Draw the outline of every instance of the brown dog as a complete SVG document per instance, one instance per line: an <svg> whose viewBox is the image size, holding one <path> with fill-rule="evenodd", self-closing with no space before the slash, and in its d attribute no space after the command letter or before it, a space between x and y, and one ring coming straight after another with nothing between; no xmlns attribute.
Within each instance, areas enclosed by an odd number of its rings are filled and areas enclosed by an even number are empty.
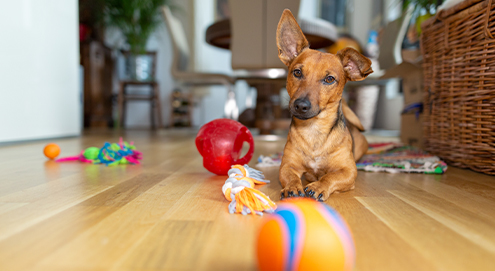
<svg viewBox="0 0 495 271"><path fill-rule="evenodd" d="M324 202L332 193L347 191L353 189L357 173L356 162L367 151L368 144L365 138L358 130L364 130L359 120L342 99L343 88L347 81L359 81L364 79L373 72L371 68L371 61L353 49L347 48L339 51L336 55L309 49L309 44L291 12L287 8L283 13L277 28L277 45L281 61L288 66L287 89L290 99L289 108L292 115L292 121L280 168L280 179L283 189L281 193L281 198L303 196L311 197ZM303 188L301 179L303 175L310 184Z"/></svg>

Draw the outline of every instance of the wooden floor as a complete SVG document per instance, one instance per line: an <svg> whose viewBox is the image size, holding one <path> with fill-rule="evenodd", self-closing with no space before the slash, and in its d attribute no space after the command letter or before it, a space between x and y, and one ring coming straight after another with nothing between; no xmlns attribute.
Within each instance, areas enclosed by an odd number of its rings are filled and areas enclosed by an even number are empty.
<svg viewBox="0 0 495 271"><path fill-rule="evenodd" d="M262 219L257 216L230 215L227 211L227 202L220 191L226 177L210 175L202 166L202 159L195 149L193 131L136 132L126 132L125 139L133 140L144 155L144 165L110 167L73 163L56 164L42 157L42 148L47 141L0 147L0 270L255 270L254 243L256 233ZM355 191L334 195L325 203L334 207L346 218L354 235L357 252L356 270L495 270L495 178L470 171L449 168L446 174L441 176L407 174L359 173ZM54 140L62 147L62 155L72 155L89 146L101 146L104 141L117 142L119 134L93 131L80 138ZM278 201L280 187L277 168L263 170L272 183L259 189ZM271 142L256 141L256 156L282 151L285 141Z"/></svg>

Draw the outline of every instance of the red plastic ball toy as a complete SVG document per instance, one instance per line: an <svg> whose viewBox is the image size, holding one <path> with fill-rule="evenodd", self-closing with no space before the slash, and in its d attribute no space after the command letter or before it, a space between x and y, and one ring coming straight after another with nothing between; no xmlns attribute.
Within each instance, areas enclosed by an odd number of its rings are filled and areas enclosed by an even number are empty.
<svg viewBox="0 0 495 271"><path fill-rule="evenodd" d="M203 159L203 166L209 171L218 175L227 175L228 171L232 165L239 164L243 165L248 163L252 158L254 150L254 144L253 137L248 128L236 121L228 119L217 119L203 125L197 134L195 142L197 148ZM243 158L240 158L242 147L244 142L248 142L250 146L249 150Z"/></svg>

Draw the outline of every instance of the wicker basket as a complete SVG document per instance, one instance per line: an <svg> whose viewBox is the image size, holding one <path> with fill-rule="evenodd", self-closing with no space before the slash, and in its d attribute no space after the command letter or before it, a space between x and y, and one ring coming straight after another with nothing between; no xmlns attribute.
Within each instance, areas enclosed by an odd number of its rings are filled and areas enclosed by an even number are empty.
<svg viewBox="0 0 495 271"><path fill-rule="evenodd" d="M421 46L424 60L425 100L424 121L425 149L449 162L451 165L470 169L488 174L495 175L495 7L490 0L468 0L449 9L439 12L435 17L428 20L422 24Z"/></svg>

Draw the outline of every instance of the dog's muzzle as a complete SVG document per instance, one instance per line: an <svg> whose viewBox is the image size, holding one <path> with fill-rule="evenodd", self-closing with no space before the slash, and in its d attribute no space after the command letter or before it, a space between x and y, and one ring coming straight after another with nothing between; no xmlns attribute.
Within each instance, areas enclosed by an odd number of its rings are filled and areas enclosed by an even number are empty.
<svg viewBox="0 0 495 271"><path fill-rule="evenodd" d="M299 98L294 101L291 110L292 115L297 118L303 120L309 119L317 115L319 111L315 110L311 110L312 108L311 102L307 99L303 98Z"/></svg>

